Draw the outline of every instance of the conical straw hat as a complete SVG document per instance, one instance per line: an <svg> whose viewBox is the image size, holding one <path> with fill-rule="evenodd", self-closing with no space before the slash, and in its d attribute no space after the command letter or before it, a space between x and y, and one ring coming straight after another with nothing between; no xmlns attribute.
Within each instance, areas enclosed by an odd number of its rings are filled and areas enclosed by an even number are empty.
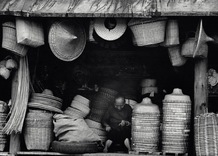
<svg viewBox="0 0 218 156"><path fill-rule="evenodd" d="M82 25L75 21L69 20L63 20L61 21L57 21L52 24L49 31L49 37L48 35L49 43L50 47L55 56L61 60L66 61L72 61L79 57L82 53L85 47L86 43L86 34L84 29Z"/></svg>

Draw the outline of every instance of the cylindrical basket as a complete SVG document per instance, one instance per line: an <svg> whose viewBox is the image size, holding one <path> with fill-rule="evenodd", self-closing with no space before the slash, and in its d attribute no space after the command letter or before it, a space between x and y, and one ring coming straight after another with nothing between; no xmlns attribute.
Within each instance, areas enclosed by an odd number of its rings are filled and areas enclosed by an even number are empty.
<svg viewBox="0 0 218 156"><path fill-rule="evenodd" d="M163 42L165 37L165 32L166 20L165 18L161 18L159 19L147 19L137 20L139 19L133 20L132 18L128 24L133 33L135 41L137 46L145 46L154 45Z"/></svg>
<svg viewBox="0 0 218 156"><path fill-rule="evenodd" d="M26 119L25 118L24 133L24 138L27 149L28 150L33 150L48 151L50 147L51 142L54 140L53 127L53 119L52 121L53 114L49 112L44 111L44 112L40 110L40 111L35 110L28 113Z"/></svg>

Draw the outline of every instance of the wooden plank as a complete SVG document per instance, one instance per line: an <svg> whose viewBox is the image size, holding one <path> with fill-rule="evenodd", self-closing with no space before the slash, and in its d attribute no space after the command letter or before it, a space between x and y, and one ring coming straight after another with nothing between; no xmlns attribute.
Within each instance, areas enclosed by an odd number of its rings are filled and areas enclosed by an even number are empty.
<svg viewBox="0 0 218 156"><path fill-rule="evenodd" d="M218 1L216 0L157 0L157 12L161 13L162 16L171 16L186 15L201 16L205 16L213 14L214 15L218 15Z"/></svg>
<svg viewBox="0 0 218 156"><path fill-rule="evenodd" d="M202 113L202 109L201 111L200 106L204 103L205 103L207 107L208 102L208 98L207 81L207 59L196 59L195 64L195 71L194 88L194 115L196 116Z"/></svg>

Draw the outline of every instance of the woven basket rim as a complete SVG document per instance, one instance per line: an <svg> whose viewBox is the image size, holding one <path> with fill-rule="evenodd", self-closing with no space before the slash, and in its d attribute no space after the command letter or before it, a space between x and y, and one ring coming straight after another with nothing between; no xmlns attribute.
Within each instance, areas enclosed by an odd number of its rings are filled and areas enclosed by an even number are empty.
<svg viewBox="0 0 218 156"><path fill-rule="evenodd" d="M43 104L35 102L29 102L28 105L28 107L33 108L35 108L47 110L52 112L61 113L62 115L63 111L59 109L58 108Z"/></svg>
<svg viewBox="0 0 218 156"><path fill-rule="evenodd" d="M128 24L129 27L133 26L138 25L149 23L161 21L165 21L168 19L165 17L159 17L157 18L150 18L136 19L131 19Z"/></svg>

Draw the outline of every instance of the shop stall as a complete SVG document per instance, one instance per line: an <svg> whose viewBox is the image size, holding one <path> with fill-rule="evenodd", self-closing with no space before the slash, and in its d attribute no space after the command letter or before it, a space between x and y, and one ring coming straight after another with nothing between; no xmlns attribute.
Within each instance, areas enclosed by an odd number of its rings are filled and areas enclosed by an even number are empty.
<svg viewBox="0 0 218 156"><path fill-rule="evenodd" d="M218 155L218 139L217 106L218 94L217 85L218 81L217 46L217 6L217 1L167 0L158 1L150 0L97 0L93 1L77 0L56 1L52 0L1 0L0 5L0 21L1 25L0 52L0 136L0 155L155 155ZM118 125L120 131L126 127L131 128L129 141L120 142L114 138L111 145L108 141L112 122ZM116 99L124 96L125 106L131 109L131 115L121 114L118 108L123 106L117 106ZM106 115L117 119L105 120ZM115 110L108 113L113 107Z"/></svg>

